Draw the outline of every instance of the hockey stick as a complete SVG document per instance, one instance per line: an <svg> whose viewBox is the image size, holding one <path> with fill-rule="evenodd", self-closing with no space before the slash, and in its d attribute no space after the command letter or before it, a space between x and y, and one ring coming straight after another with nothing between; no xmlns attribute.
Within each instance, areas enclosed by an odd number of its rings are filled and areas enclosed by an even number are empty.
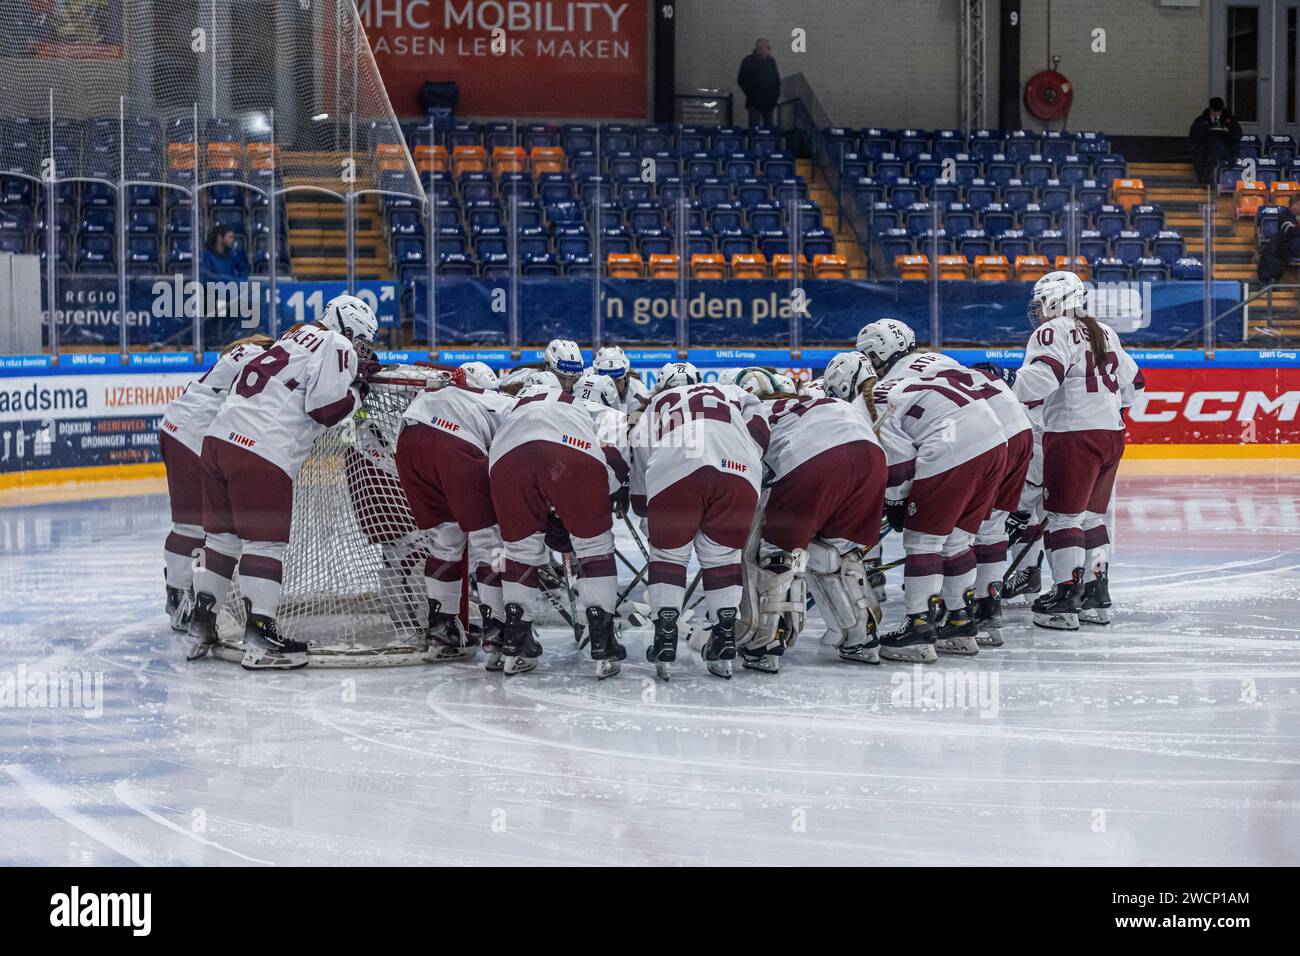
<svg viewBox="0 0 1300 956"><path fill-rule="evenodd" d="M651 560L650 555L643 541L639 532L626 513L622 518L638 548L647 562Z"/></svg>
<svg viewBox="0 0 1300 956"><path fill-rule="evenodd" d="M1026 541L1025 545L1004 574L1002 578L1002 584L1005 589L1007 583L1032 548L1043 534L1043 530L1040 529L1036 534L1026 536Z"/></svg>
<svg viewBox="0 0 1300 956"><path fill-rule="evenodd" d="M576 605L572 614L555 592L562 587L567 588L567 581L561 581L550 566L543 566L539 571L539 583L541 587L542 594L561 617L574 631L576 641L581 644L585 627L576 620ZM572 605L572 592L569 591L570 599Z"/></svg>

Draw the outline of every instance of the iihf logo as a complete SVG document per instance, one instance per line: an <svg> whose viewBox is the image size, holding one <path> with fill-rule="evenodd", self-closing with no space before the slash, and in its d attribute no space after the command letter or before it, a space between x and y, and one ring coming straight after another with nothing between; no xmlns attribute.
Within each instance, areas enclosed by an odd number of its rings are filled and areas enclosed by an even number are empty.
<svg viewBox="0 0 1300 956"><path fill-rule="evenodd" d="M730 459L722 458L721 463L722 469L742 473L746 473L748 469L747 465Z"/></svg>
<svg viewBox="0 0 1300 956"><path fill-rule="evenodd" d="M583 439L566 435L562 435L562 442L567 445L583 450L591 450L592 446L591 442Z"/></svg>

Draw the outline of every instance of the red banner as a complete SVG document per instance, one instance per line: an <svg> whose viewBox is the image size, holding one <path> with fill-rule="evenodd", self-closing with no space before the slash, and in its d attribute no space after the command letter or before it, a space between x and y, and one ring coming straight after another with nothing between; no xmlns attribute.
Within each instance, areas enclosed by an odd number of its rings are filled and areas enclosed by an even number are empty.
<svg viewBox="0 0 1300 956"><path fill-rule="evenodd" d="M1129 443L1237 444L1250 443L1300 443L1300 369L1144 369L1145 389L1127 415Z"/></svg>
<svg viewBox="0 0 1300 956"><path fill-rule="evenodd" d="M642 119L647 118L648 50L648 2L641 0L359 0L360 16L395 111L399 116L421 113L417 92L424 81L456 81L460 86L459 114L478 116L612 117Z"/></svg>

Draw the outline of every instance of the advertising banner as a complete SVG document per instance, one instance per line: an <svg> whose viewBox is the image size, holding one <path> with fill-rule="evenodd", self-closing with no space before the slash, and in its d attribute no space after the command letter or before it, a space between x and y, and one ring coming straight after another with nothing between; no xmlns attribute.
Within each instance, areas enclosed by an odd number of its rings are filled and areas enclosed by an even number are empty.
<svg viewBox="0 0 1300 956"><path fill-rule="evenodd" d="M1300 369L1294 368L1232 369L1144 369L1145 388L1128 414L1128 440L1135 443L1224 444L1264 443L1269 444L1290 444L1300 441Z"/></svg>
<svg viewBox="0 0 1300 956"><path fill-rule="evenodd" d="M399 116L421 113L417 91L425 81L454 81L460 86L458 113L476 116L569 116L645 119L648 115L648 3L644 0L589 2L585 0L358 0L361 19L394 110Z"/></svg>

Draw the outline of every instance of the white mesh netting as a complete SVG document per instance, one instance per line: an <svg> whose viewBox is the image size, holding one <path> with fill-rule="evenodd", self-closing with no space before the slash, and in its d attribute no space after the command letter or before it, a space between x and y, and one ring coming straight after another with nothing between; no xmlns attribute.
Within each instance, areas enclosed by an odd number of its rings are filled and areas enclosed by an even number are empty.
<svg viewBox="0 0 1300 956"><path fill-rule="evenodd" d="M317 666L375 666L421 662L428 611L423 576L426 554L424 533L417 530L396 473L395 446L403 412L431 379L446 373L430 367L400 366L376 376L362 413L319 436L295 483L291 538L284 562L283 592L276 619L282 634L311 643L311 663ZM237 579L217 623L222 637L216 656L237 661L243 654L244 612Z"/></svg>

